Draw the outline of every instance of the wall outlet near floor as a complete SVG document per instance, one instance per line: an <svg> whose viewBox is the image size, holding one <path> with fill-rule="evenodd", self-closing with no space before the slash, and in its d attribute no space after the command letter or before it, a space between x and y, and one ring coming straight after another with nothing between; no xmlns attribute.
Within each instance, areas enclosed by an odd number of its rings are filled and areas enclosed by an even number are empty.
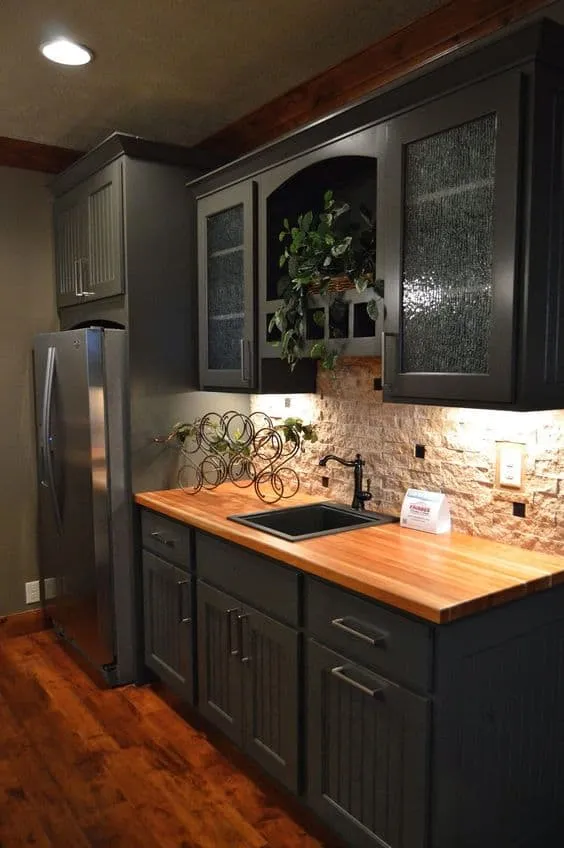
<svg viewBox="0 0 564 848"><path fill-rule="evenodd" d="M26 582L25 587L25 592L26 604L31 604L40 602L40 587L39 580L32 581Z"/></svg>
<svg viewBox="0 0 564 848"><path fill-rule="evenodd" d="M57 582L56 578L52 577L53 578L45 578L44 583L44 589L45 599L47 600L55 598L57 593Z"/></svg>
<svg viewBox="0 0 564 848"><path fill-rule="evenodd" d="M496 485L504 488L521 489L523 485L524 445L519 443L503 442L497 442L497 449L496 474Z"/></svg>

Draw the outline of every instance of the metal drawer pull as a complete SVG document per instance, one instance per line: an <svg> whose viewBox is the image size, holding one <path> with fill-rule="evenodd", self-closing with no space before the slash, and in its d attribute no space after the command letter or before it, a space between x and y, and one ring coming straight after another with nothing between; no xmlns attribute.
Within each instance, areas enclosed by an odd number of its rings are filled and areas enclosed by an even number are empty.
<svg viewBox="0 0 564 848"><path fill-rule="evenodd" d="M225 611L228 623L228 650L231 656L236 656L239 654L239 646L233 648L233 614L238 612L238 608L232 608Z"/></svg>
<svg viewBox="0 0 564 848"><path fill-rule="evenodd" d="M248 620L248 615L245 613L238 615L239 638L239 642L241 650L241 654L240 658L241 662L246 664L250 662L251 656L244 649L244 634L243 630L244 626L244 622Z"/></svg>
<svg viewBox="0 0 564 848"><path fill-rule="evenodd" d="M192 617L184 617L183 600L183 594L182 587L189 584L191 580L187 579L188 580L177 581L177 587L179 590L179 624L188 624L192 623Z"/></svg>
<svg viewBox="0 0 564 848"><path fill-rule="evenodd" d="M348 676L345 672L346 666L340 666L331 669L331 674L340 680L368 695L374 697L383 692L387 688L387 684L382 683L379 687L372 689L351 677Z"/></svg>
<svg viewBox="0 0 564 848"><path fill-rule="evenodd" d="M336 618L331 621L332 625L345 632L374 646L383 645L387 638L388 634L382 631L375 631L379 634L375 636L370 636L344 623L346 619L344 618Z"/></svg>
<svg viewBox="0 0 564 848"><path fill-rule="evenodd" d="M160 531L153 531L150 535L156 541L166 546L171 547L175 547L175 540L164 537Z"/></svg>

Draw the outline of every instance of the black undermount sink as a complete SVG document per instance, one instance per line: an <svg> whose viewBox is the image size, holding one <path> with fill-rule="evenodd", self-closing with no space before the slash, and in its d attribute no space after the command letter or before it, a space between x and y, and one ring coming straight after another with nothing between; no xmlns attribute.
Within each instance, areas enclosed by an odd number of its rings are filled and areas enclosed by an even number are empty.
<svg viewBox="0 0 564 848"><path fill-rule="evenodd" d="M248 514L229 516L230 520L290 541L300 541L350 530L397 522L397 518L373 512L363 512L332 503L323 502L314 504L271 510Z"/></svg>

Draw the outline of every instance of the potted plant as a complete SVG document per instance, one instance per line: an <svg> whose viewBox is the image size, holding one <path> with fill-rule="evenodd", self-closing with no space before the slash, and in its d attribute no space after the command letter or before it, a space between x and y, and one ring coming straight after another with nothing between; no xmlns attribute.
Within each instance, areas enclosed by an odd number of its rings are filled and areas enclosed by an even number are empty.
<svg viewBox="0 0 564 848"><path fill-rule="evenodd" d="M364 207L359 209L363 224L354 224L346 214L351 210L348 203L335 200L332 190L327 190L324 195L323 210L317 214L311 211L299 215L294 225L287 218L278 237L284 248L279 261L280 268L288 271L278 282L278 293L283 302L273 315L269 327L269 333L276 327L280 333L280 341L272 343L280 347L280 355L293 369L300 358L307 356L320 360L322 367L329 369L334 368L339 352L322 341L317 341L308 349L306 334L307 309L314 305L313 296L320 296L329 300L329 315L338 318L339 311L344 309L343 295L346 290L355 288L362 293L371 288L373 295L367 303L367 311L370 318L376 322L379 312L378 300L383 296L383 281L375 279L376 232L373 218L369 210ZM323 309L318 309L313 316L313 321L322 327L326 321Z"/></svg>

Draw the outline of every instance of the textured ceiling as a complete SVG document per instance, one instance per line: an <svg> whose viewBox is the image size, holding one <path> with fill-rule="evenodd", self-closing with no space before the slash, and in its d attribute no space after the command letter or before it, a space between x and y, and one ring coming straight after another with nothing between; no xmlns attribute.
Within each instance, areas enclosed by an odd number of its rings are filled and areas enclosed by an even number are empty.
<svg viewBox="0 0 564 848"><path fill-rule="evenodd" d="M257 0L41 0L0 0L0 135L87 150L114 129L158 139L191 145L236 119L445 2L440 0ZM37 50L40 42L60 33L89 45L96 53L94 64L81 68L61 68L46 61Z"/></svg>

